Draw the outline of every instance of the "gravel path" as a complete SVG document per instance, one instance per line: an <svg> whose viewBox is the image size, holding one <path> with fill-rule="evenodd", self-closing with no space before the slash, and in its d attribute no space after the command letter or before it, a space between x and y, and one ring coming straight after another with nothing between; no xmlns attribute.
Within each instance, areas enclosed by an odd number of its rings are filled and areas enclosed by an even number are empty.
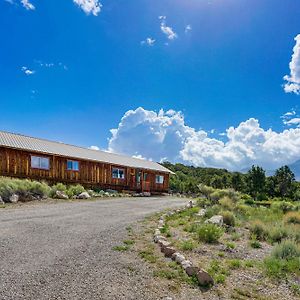
<svg viewBox="0 0 300 300"><path fill-rule="evenodd" d="M135 260L128 255L120 252L112 251L113 246L120 245L127 235L125 227L132 223L142 219L146 216L159 210L184 204L187 200L164 198L128 198L52 204L39 204L11 209L0 209L0 299L7 299L133 299L160 299L154 295L159 287L152 286L152 279L146 265L140 260Z"/></svg>

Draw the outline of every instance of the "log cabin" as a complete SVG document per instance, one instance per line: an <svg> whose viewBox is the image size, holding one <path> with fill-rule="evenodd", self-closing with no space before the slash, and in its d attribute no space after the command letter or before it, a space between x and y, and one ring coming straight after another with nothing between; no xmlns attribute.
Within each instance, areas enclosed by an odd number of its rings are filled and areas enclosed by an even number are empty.
<svg viewBox="0 0 300 300"><path fill-rule="evenodd" d="M160 193L168 192L169 186L169 178L172 171L155 162L92 149L75 146L59 142L50 141L45 139L35 138L18 134L0 131L0 176L23 178L45 181L51 184L59 182L67 184L80 184L88 188L111 189L120 191L127 190L125 191Z"/></svg>

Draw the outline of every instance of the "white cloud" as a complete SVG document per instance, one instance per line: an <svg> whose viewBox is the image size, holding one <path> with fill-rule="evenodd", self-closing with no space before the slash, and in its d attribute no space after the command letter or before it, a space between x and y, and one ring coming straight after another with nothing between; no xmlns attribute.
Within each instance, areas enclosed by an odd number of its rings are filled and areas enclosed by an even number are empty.
<svg viewBox="0 0 300 300"><path fill-rule="evenodd" d="M185 33L188 33L192 30L192 26L190 25L186 25L185 29Z"/></svg>
<svg viewBox="0 0 300 300"><path fill-rule="evenodd" d="M97 17L100 12L102 7L102 4L97 0L73 0L73 2L77 4L87 15L92 14Z"/></svg>
<svg viewBox="0 0 300 300"><path fill-rule="evenodd" d="M24 66L20 69L25 73L25 74L29 76L30 75L32 75L36 72L34 70L30 70L30 69Z"/></svg>
<svg viewBox="0 0 300 300"><path fill-rule="evenodd" d="M155 42L155 39L153 39L150 37L146 38L146 40L142 41L141 42L142 45L146 45L145 44L149 46L153 46Z"/></svg>
<svg viewBox="0 0 300 300"><path fill-rule="evenodd" d="M21 2L24 8L26 8L28 10L35 10L35 6L28 1L30 0L21 0Z"/></svg>
<svg viewBox="0 0 300 300"><path fill-rule="evenodd" d="M290 125L295 125L300 126L300 118L293 118L285 122L285 124Z"/></svg>
<svg viewBox="0 0 300 300"><path fill-rule="evenodd" d="M216 167L225 168L232 170L241 170L247 168L253 164L258 164L269 170L274 169L284 164L290 164L300 159L300 128L292 128L280 132L276 132L271 129L265 130L260 127L259 121L253 118L241 123L236 127L229 127L226 131L226 142L213 138L208 137L208 133L202 130L197 130L186 125L183 114L172 110L165 112L161 110L157 112L147 110L139 108L125 113L120 122L117 129L111 129L112 136L109 141L108 150L112 152L122 153L128 155L138 156L156 161L168 160L174 162L181 162L198 166Z"/></svg>
<svg viewBox="0 0 300 300"><path fill-rule="evenodd" d="M285 83L284 88L285 92L288 93L292 92L298 94L300 94L300 34L298 34L295 38L296 43L293 49L293 53L291 61L289 64L290 71L290 75L288 75L284 76L284 80L288 81Z"/></svg>
<svg viewBox="0 0 300 300"><path fill-rule="evenodd" d="M160 27L162 32L166 35L169 40L173 40L177 38L178 36L176 32L172 29L172 27L167 26L166 23L166 16L159 16L159 18L161 21Z"/></svg>
<svg viewBox="0 0 300 300"><path fill-rule="evenodd" d="M89 147L89 149L94 150L100 151L99 150L101 149L97 146L93 146L93 145Z"/></svg>

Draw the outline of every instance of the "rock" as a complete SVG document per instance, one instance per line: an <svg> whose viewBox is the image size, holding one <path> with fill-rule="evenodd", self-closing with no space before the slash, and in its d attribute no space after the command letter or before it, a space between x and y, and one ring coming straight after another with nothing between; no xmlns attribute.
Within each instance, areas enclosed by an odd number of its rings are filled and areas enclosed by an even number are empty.
<svg viewBox="0 0 300 300"><path fill-rule="evenodd" d="M164 226L164 220L159 220L159 226Z"/></svg>
<svg viewBox="0 0 300 300"><path fill-rule="evenodd" d="M166 238L160 235L155 235L154 238L154 242L157 243L160 241L164 240L165 242L166 240Z"/></svg>
<svg viewBox="0 0 300 300"><path fill-rule="evenodd" d="M143 196L146 197L150 197L151 195L151 193L149 192L143 192Z"/></svg>
<svg viewBox="0 0 300 300"><path fill-rule="evenodd" d="M160 235L161 233L159 229L156 229L154 235Z"/></svg>
<svg viewBox="0 0 300 300"><path fill-rule="evenodd" d="M185 257L181 254L177 252L176 252L172 255L172 259L176 261L176 262L180 264L181 262L185 260Z"/></svg>
<svg viewBox="0 0 300 300"><path fill-rule="evenodd" d="M69 199L69 197L62 191L58 191L60 190L56 191L55 196L55 198L60 199Z"/></svg>
<svg viewBox="0 0 300 300"><path fill-rule="evenodd" d="M0 204L5 204L5 203L0 195Z"/></svg>
<svg viewBox="0 0 300 300"><path fill-rule="evenodd" d="M205 221L205 223L209 223L214 224L220 226L224 225L223 224L223 216L219 215L216 215L214 216L209 219Z"/></svg>
<svg viewBox="0 0 300 300"><path fill-rule="evenodd" d="M200 210L196 215L200 217L204 217L206 213L206 209L200 209Z"/></svg>
<svg viewBox="0 0 300 300"><path fill-rule="evenodd" d="M78 195L78 199L87 199L91 198L91 197L88 192L82 192L82 193Z"/></svg>
<svg viewBox="0 0 300 300"><path fill-rule="evenodd" d="M200 269L198 269L198 270L195 275L196 275L198 281L200 285L205 286L210 286L214 284L213 278L204 270Z"/></svg>
<svg viewBox="0 0 300 300"><path fill-rule="evenodd" d="M12 194L9 198L9 202L12 203L17 203L19 200L19 195L15 194Z"/></svg>
<svg viewBox="0 0 300 300"><path fill-rule="evenodd" d="M193 208L194 206L194 204L192 200L190 200L186 206L186 208Z"/></svg>
<svg viewBox="0 0 300 300"><path fill-rule="evenodd" d="M172 257L172 256L176 251L176 249L170 246L165 246L167 247L162 248L162 252L164 253L166 257Z"/></svg>
<svg viewBox="0 0 300 300"><path fill-rule="evenodd" d="M171 244L167 241L164 239L162 239L158 241L159 246L163 249L166 247L170 246Z"/></svg>
<svg viewBox="0 0 300 300"><path fill-rule="evenodd" d="M185 260L180 263L183 269L186 269L187 267L191 267L192 265L191 261L187 260Z"/></svg>
<svg viewBox="0 0 300 300"><path fill-rule="evenodd" d="M188 276L192 276L196 275L197 271L198 273L199 268L192 266L187 266L185 269L186 272Z"/></svg>

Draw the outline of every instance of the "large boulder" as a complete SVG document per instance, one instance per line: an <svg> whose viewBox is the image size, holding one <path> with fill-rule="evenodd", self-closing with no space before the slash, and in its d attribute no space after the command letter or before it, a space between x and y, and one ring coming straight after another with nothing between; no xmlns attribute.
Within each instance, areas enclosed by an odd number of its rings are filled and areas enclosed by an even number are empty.
<svg viewBox="0 0 300 300"><path fill-rule="evenodd" d="M205 221L205 223L209 223L214 224L220 226L224 225L223 224L223 216L219 215L216 215L214 216L209 219Z"/></svg>
<svg viewBox="0 0 300 300"><path fill-rule="evenodd" d="M12 194L8 199L10 203L17 203L19 200L19 195L15 194Z"/></svg>
<svg viewBox="0 0 300 300"><path fill-rule="evenodd" d="M161 248L162 252L166 255L165 256L170 258L176 251L176 249L170 246L166 246Z"/></svg>
<svg viewBox="0 0 300 300"><path fill-rule="evenodd" d="M214 284L214 283L213 279L209 273L204 270L200 269L196 272L195 276L196 275L198 281L201 286L210 286Z"/></svg>
<svg viewBox="0 0 300 300"><path fill-rule="evenodd" d="M88 192L82 192L82 193L78 195L78 199L87 199L91 198L91 197Z"/></svg>
<svg viewBox="0 0 300 300"><path fill-rule="evenodd" d="M55 198L58 199L69 199L69 198L63 191L59 191L59 190L55 192Z"/></svg>

